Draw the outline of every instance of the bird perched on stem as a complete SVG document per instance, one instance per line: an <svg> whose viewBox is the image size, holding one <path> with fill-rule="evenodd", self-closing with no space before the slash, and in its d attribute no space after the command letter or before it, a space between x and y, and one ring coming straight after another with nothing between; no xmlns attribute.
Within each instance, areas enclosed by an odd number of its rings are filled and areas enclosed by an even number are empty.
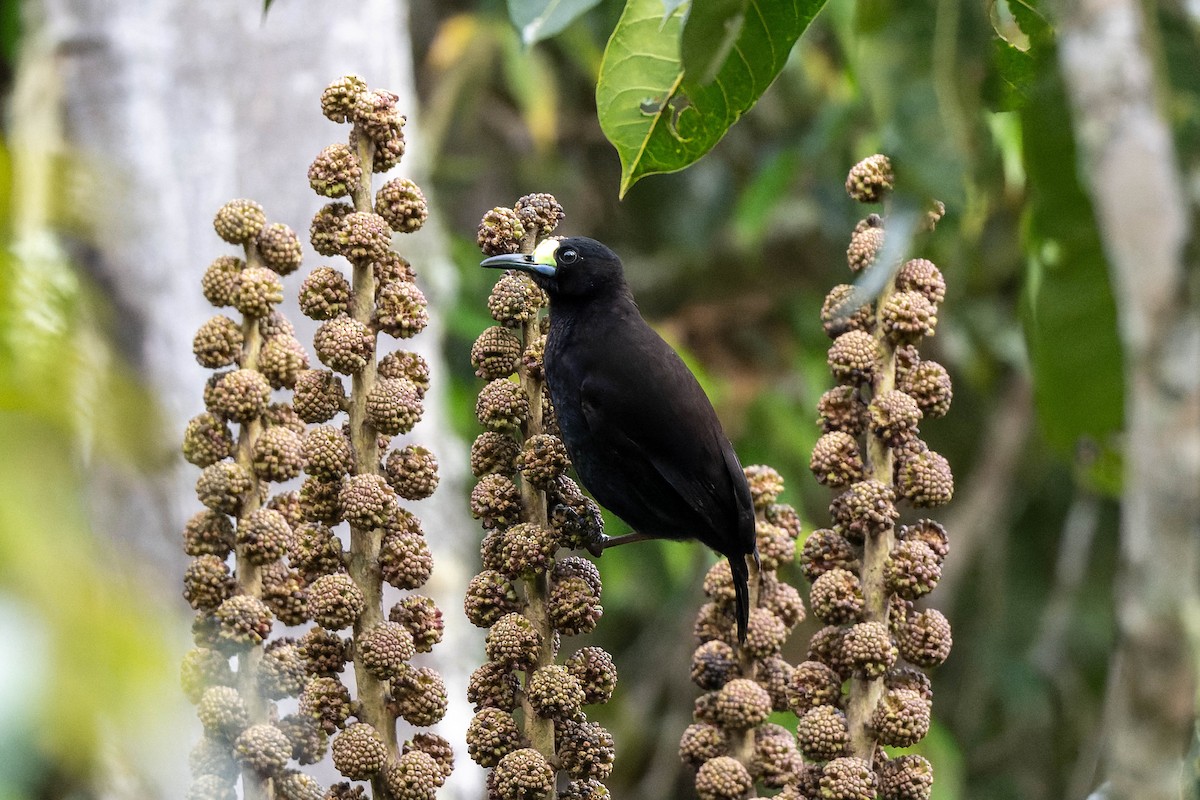
<svg viewBox="0 0 1200 800"><path fill-rule="evenodd" d="M625 279L620 259L608 247L587 237L543 240L532 254L505 254L484 259L483 267L514 269L528 273L550 298L550 326L544 354L544 371L564 443L582 483L596 499L634 529L632 534L603 540L601 548L643 539L698 540L729 559L736 596L736 617L739 641L745 638L750 606L748 555L758 560L752 499L744 472L707 396L677 353L643 320Z"/></svg>

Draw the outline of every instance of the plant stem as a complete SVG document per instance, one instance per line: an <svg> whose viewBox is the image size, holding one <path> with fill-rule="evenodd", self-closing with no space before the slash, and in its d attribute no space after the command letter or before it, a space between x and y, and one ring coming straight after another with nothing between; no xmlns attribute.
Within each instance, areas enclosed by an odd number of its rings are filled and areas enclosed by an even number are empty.
<svg viewBox="0 0 1200 800"><path fill-rule="evenodd" d="M253 466L253 448L264 427L260 417L240 425L235 458L237 463L251 478L251 487L244 495L238 517L240 523L261 507L260 483ZM249 725L266 722L266 706L258 684L258 676L263 650L261 646L255 646L238 655L237 688L247 708ZM262 598L262 569L245 557L241 548L237 548L235 572L239 593L258 598ZM243 347L240 367L256 370L263 343L258 317L244 316L242 322ZM256 771L248 769L242 772L244 800L267 800L273 796L271 779L263 777ZM262 266L256 245L252 242L245 246L246 266Z"/></svg>
<svg viewBox="0 0 1200 800"><path fill-rule="evenodd" d="M353 639L357 642L366 631L383 622L382 573L379 561L383 530L351 525L351 541L348 572L364 595L365 608L353 626ZM355 473L359 475L380 475L378 432L366 415L367 397L378 379L374 342L371 356L361 370L353 375L349 414L351 444L355 457ZM395 720L387 706L387 685L370 674L357 656L353 660L358 707L357 716L375 729L387 744L389 755L394 758L398 749ZM370 261L363 259L352 262L352 317L369 327L372 323L376 284ZM355 211L373 212L371 191L374 145L368 136L356 126L359 158L363 177L353 194ZM372 779L372 795L379 800L387 796L381 774Z"/></svg>
<svg viewBox="0 0 1200 800"><path fill-rule="evenodd" d="M543 643L536 666L525 674L526 689L534 671L554 662L553 644L554 632L548 611L549 577L548 572L539 572L532 577L524 580L527 608L526 615L539 633ZM532 745L553 765L557 763L554 721L537 715L528 701L526 692L521 694L525 733ZM544 433L542 398L544 380L534 375L522 364L518 369L518 378L529 399L528 419L522 432L525 439ZM544 528L549 525L547 509L546 494L521 477L520 485L525 520ZM527 348L540 334L540 317L536 316L531 320L523 322L521 328L522 346ZM522 242L521 252L532 253L537 241L536 231L531 231ZM552 800L558 795L553 788L548 798Z"/></svg>
<svg viewBox="0 0 1200 800"><path fill-rule="evenodd" d="M860 578L864 597L864 621L888 623L889 595L884 578L884 570L895 541L894 529L890 528L885 531L867 536L864 545ZM875 754L876 741L869 727L870 718L884 691L883 677L871 679L856 676L851 679L847 713L853 755L872 763ZM893 482L893 452L883 440L868 430L866 437L866 477L890 486ZM895 388L895 348L886 338L877 320L875 334L883 353L882 368L871 388L876 398ZM889 280L876 300L877 314L894 292L894 281ZM875 268L887 268L882 263Z"/></svg>

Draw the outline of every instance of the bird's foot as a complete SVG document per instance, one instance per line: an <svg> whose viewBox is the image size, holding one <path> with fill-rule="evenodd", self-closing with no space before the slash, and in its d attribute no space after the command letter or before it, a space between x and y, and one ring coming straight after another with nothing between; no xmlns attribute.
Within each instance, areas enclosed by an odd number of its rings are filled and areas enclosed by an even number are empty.
<svg viewBox="0 0 1200 800"><path fill-rule="evenodd" d="M635 532L615 537L604 537L600 540L589 543L587 548L589 552L595 556L599 557L603 551L609 548L629 543L653 539L654 537L646 534Z"/></svg>

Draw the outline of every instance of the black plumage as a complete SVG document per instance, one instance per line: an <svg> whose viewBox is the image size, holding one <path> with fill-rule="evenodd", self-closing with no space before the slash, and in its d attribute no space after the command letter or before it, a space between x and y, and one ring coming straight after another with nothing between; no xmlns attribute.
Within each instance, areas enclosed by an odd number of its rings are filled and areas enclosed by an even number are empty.
<svg viewBox="0 0 1200 800"><path fill-rule="evenodd" d="M529 273L550 297L550 327L544 355L545 374L565 446L582 483L598 501L633 528L639 538L696 539L729 558L736 595L736 615L739 640L744 640L750 610L748 555L757 558L753 504L744 472L707 396L677 353L643 320L625 280L619 257L603 244L583 237L544 241L533 254L496 256L485 260L483 266L521 269Z"/></svg>

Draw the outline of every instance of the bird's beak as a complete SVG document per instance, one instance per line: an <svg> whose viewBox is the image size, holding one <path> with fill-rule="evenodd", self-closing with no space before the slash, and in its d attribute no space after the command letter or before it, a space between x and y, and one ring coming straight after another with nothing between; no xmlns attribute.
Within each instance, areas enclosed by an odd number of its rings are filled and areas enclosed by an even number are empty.
<svg viewBox="0 0 1200 800"><path fill-rule="evenodd" d="M540 243L532 254L505 254L489 257L481 262L481 267L503 269L515 269L539 275L544 277L553 278L558 270L554 255L558 245L557 240L547 239Z"/></svg>

